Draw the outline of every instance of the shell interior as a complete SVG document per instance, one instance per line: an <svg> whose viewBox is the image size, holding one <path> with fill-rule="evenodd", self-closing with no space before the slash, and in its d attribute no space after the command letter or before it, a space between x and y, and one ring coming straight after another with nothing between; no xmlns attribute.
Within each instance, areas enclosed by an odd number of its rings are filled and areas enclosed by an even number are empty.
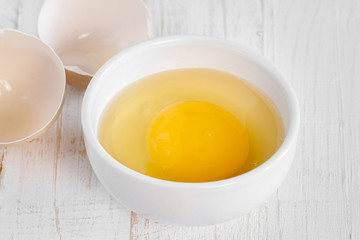
<svg viewBox="0 0 360 240"><path fill-rule="evenodd" d="M40 39L53 48L60 57L68 71L81 75L92 77L98 69L109 59L119 51L136 43L146 40L150 37L151 27L150 15L144 4L139 0L94 0L90 1L86 0L47 0L43 6L39 17L38 28ZM79 78L74 81L88 81L88 78L83 79Z"/></svg>
<svg viewBox="0 0 360 240"><path fill-rule="evenodd" d="M50 127L55 120L62 106L65 90L65 74L62 63L53 50L38 39L17 31L9 30L0 31L0 138L0 145L8 145L21 142L29 141L45 132L46 129Z"/></svg>

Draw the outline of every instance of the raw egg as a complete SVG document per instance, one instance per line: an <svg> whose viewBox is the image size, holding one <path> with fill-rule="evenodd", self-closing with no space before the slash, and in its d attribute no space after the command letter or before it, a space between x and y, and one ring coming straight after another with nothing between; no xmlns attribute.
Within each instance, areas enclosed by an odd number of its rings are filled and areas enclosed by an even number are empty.
<svg viewBox="0 0 360 240"><path fill-rule="evenodd" d="M284 130L279 112L270 99L260 90L245 80L226 72L212 69L200 68L186 68L163 71L147 76L137 81L121 91L109 104L105 110L99 125L98 136L100 142L106 151L115 159L124 165L136 171L149 176L161 179L180 182L204 182L215 181L230 178L247 172L260 165L275 153L281 144L284 136Z"/></svg>
<svg viewBox="0 0 360 240"><path fill-rule="evenodd" d="M164 175L170 176L178 181L208 181L218 179L224 179L232 176L239 171L248 156L249 146L248 138L241 123L230 113L217 105L201 101L185 101L170 106L164 109L155 119L151 125L147 138L147 145L150 156L161 169Z"/></svg>
<svg viewBox="0 0 360 240"><path fill-rule="evenodd" d="M11 30L5 30L0 33L0 140L0 145L7 145L29 141L43 134L55 121L61 109L64 97L66 83L64 69L62 63L53 50L38 39L17 31Z"/></svg>

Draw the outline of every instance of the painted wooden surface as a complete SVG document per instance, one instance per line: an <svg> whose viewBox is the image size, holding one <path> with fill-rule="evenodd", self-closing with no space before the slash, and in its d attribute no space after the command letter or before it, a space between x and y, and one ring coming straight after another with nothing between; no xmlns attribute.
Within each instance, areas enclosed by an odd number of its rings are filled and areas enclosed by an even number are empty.
<svg viewBox="0 0 360 240"><path fill-rule="evenodd" d="M353 0L145 0L153 16L154 36L181 34L207 35L234 40L250 47L272 61L291 82L298 96L301 107L302 125L295 162L285 182L268 201L248 214L232 221L214 226L198 227L180 227L155 222L127 210L108 194L94 175L87 159L82 136L79 113L83 91L68 86L64 108L60 117L50 131L34 142L22 146L0 148L0 239L190 239L360 239L360 41L360 1ZM44 0L0 0L0 28L14 28L36 35L37 14Z"/></svg>

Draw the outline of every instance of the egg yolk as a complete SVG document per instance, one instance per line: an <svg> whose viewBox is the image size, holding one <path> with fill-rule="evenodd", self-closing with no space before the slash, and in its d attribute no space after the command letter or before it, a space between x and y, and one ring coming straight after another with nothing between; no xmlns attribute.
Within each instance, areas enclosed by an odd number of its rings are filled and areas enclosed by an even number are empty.
<svg viewBox="0 0 360 240"><path fill-rule="evenodd" d="M249 150L249 141L246 133L242 125L235 116L219 106L207 102L197 101L186 101L174 104L162 110L157 116L151 124L146 139L148 152L153 162L157 167L157 171L167 180L186 182L202 182L219 180L235 176L237 174L247 158Z"/></svg>

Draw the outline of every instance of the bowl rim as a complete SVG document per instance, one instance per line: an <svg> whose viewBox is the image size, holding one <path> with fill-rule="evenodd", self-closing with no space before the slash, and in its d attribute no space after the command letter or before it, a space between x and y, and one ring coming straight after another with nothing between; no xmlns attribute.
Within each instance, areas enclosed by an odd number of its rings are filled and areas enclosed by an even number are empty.
<svg viewBox="0 0 360 240"><path fill-rule="evenodd" d="M7 32L18 34L37 41L40 45L41 44L48 49L52 54L53 59L57 61L54 63L62 69L61 74L62 83L63 82L61 91L61 98L54 113L44 125L29 135L20 139L15 140L7 142L0 142L0 147L2 146L6 147L7 146L11 146L26 143L31 141L39 137L43 134L55 123L58 118L60 114L65 101L66 85L66 76L64 67L63 63L60 58L52 48L47 44L37 37L21 31L14 29L5 28L0 30L0 35L1 35Z"/></svg>
<svg viewBox="0 0 360 240"><path fill-rule="evenodd" d="M145 41L137 44L121 51L104 64L94 76L87 89L84 95L81 112L81 120L83 129L84 137L89 145L98 153L103 161L124 174L136 179L147 183L165 187L188 189L203 189L223 187L234 184L245 183L253 180L266 173L278 163L284 155L288 152L292 145L296 143L300 122L300 111L298 101L293 89L288 81L269 60L245 46L236 42L220 38L204 36L178 35L173 36L161 37ZM122 61L128 57L132 57L132 53L144 52L144 50L155 45L170 43L187 43L209 43L233 49L241 52L245 58L253 61L260 67L264 69L273 75L275 80L281 87L287 100L289 108L289 123L288 130L283 142L279 148L272 156L259 166L245 173L229 178L221 180L206 182L178 182L160 179L145 175L129 168L114 159L101 145L90 124L91 100L96 94L96 89L99 89L102 83L101 78L113 67L115 62Z"/></svg>

